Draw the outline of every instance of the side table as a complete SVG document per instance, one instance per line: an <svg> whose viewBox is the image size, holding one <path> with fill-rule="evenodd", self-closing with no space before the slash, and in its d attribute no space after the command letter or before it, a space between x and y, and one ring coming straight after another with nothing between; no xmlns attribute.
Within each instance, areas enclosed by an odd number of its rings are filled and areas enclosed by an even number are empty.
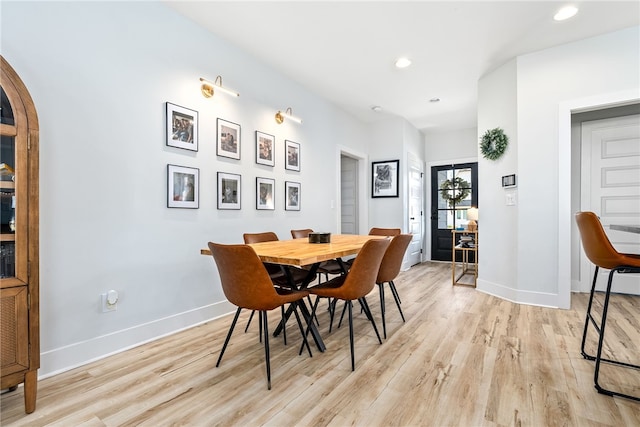
<svg viewBox="0 0 640 427"><path fill-rule="evenodd" d="M463 285L476 287L478 268L478 231L460 230L452 230L452 285ZM456 261L456 255L459 251L462 255L462 260L458 263L462 269L457 276ZM468 283L460 280L464 277L473 275L473 283Z"/></svg>

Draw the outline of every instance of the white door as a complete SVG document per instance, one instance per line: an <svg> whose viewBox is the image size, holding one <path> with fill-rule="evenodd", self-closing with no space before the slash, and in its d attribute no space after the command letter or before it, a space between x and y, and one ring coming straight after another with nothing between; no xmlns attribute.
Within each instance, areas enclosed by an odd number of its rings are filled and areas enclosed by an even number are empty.
<svg viewBox="0 0 640 427"><path fill-rule="evenodd" d="M341 234L358 234L358 199L357 195L358 185L358 160L342 155L341 158Z"/></svg>
<svg viewBox="0 0 640 427"><path fill-rule="evenodd" d="M424 215L423 214L424 199L423 174L422 164L418 160L409 158L409 210L408 231L414 236L407 250L405 262L405 266L411 266L422 262L423 234Z"/></svg>
<svg viewBox="0 0 640 427"><path fill-rule="evenodd" d="M599 216L610 241L619 252L640 254L640 234L609 230L610 224L640 225L640 114L622 117L582 122L581 161L581 211L592 211ZM611 291L623 293L640 295L640 274L616 274ZM593 278L594 268L581 250L580 287L583 292L590 289ZM609 270L600 270L597 289L604 290L608 279Z"/></svg>

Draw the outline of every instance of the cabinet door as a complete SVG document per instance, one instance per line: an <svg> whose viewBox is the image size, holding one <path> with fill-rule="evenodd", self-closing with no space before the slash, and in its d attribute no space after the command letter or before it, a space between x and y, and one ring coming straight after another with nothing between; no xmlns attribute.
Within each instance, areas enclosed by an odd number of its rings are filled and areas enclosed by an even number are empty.
<svg viewBox="0 0 640 427"><path fill-rule="evenodd" d="M17 286L19 287L0 289L0 308L1 326L0 330L1 354L1 364L0 368L3 376L29 368L29 348L28 340L24 339L28 334L28 297L27 286Z"/></svg>

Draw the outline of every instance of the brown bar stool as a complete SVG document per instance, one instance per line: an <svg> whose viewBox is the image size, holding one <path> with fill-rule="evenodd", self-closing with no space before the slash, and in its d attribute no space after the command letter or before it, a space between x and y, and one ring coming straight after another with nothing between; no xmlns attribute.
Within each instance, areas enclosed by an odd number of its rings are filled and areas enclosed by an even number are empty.
<svg viewBox="0 0 640 427"><path fill-rule="evenodd" d="M586 316L581 348L581 352L584 358L595 361L594 381L596 390L600 393L611 396L619 396L633 400L640 401L640 397L633 396L619 392L606 389L599 385L599 372L601 361L621 366L640 369L640 365L636 365L619 361L603 358L602 353L609 301L614 274L640 273L640 255L619 253L610 242L597 216L592 212L577 212L575 217L579 230L584 251L586 255L595 266L595 271ZM600 268L610 269L602 312L600 326L596 321L591 311L592 309L597 277ZM597 352L595 357L586 353L585 346L589 324L593 325L598 335L598 343Z"/></svg>

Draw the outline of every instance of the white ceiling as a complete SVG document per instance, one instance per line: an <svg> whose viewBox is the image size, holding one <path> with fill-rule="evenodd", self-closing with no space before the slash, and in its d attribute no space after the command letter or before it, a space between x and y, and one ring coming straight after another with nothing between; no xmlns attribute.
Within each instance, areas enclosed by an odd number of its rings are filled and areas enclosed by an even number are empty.
<svg viewBox="0 0 640 427"><path fill-rule="evenodd" d="M364 121L371 122L390 115L401 116L426 133L476 127L477 82L482 75L516 56L640 24L640 0L630 1L573 1L580 8L576 17L561 23L552 20L554 13L569 2L547 1L351 1L293 1L285 2L263 1L164 1L173 9L254 56ZM414 62L409 68L401 70L394 67L394 60L405 55ZM370 110L375 104L383 108L379 114ZM435 97L442 99L437 104L428 101Z"/></svg>

